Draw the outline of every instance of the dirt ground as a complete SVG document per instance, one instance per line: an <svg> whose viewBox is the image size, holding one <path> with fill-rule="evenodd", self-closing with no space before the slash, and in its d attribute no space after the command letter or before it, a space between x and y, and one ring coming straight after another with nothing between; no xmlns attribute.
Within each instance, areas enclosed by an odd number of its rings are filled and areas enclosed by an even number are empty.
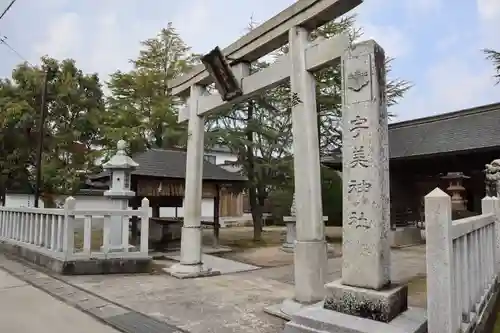
<svg viewBox="0 0 500 333"><path fill-rule="evenodd" d="M261 241L257 242L253 241L253 227L240 227L224 228L220 229L219 240L221 246L228 246L235 252L242 252L249 253L250 257L268 252L273 253L286 254L283 251L277 252L285 238L286 228L277 226L269 226L264 228ZM337 227L327 227L325 230L327 241L332 244L340 244L342 236L341 228ZM99 251L102 244L103 234L102 229L93 229L91 235L91 248L96 251ZM213 246L213 229L203 229L203 244L209 246ZM83 249L83 230L77 230L75 233L75 249ZM283 258L289 257L293 258L293 254L283 255ZM252 249L256 251L247 251ZM340 247L337 248L340 252Z"/></svg>
<svg viewBox="0 0 500 333"><path fill-rule="evenodd" d="M284 252L281 248L286 232L286 227L281 227L271 226L265 228L262 233L262 241L258 242L253 241L253 227L239 227L220 229L220 245L230 247L234 251L218 254L218 256L252 265L263 267L275 267L293 264L294 253ZM332 258L341 256L341 229L336 227L327 227L325 233L331 249L329 253L329 258ZM209 229L205 229L203 236L203 244L211 244L213 230Z"/></svg>
<svg viewBox="0 0 500 333"><path fill-rule="evenodd" d="M239 249L256 248L281 245L285 238L286 228L279 226L269 226L264 228L261 241L257 242L253 241L253 227L240 227L224 228L220 229L220 245L229 246L235 250ZM340 243L342 238L342 229L339 227L325 227L325 234L326 238L329 243ZM204 229L203 234L203 240L204 244L211 244L213 236L213 229Z"/></svg>

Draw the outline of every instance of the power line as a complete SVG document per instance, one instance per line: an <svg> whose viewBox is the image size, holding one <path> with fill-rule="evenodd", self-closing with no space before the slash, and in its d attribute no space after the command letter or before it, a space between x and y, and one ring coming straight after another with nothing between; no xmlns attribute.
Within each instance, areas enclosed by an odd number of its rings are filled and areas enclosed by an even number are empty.
<svg viewBox="0 0 500 333"><path fill-rule="evenodd" d="M13 47L6 41L7 39L7 37L5 36L1 36L0 34L0 44L2 44L6 46L9 50L15 54L22 60L26 62L31 65L31 63L24 57Z"/></svg>
<svg viewBox="0 0 500 333"><path fill-rule="evenodd" d="M1 35L0 33L0 43L4 45L8 48L21 59L31 65L29 61L24 57L14 48L7 42L7 38L5 35ZM0 20L2 19L11 8L17 0L12 0L2 13L0 16Z"/></svg>
<svg viewBox="0 0 500 333"><path fill-rule="evenodd" d="M0 16L0 21L10 9L12 6L17 0L12 0L10 3L3 12Z"/></svg>

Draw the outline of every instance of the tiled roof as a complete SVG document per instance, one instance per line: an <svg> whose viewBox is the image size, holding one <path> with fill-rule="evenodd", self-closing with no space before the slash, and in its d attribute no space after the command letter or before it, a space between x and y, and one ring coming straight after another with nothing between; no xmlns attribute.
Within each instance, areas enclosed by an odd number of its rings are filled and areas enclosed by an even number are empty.
<svg viewBox="0 0 500 333"><path fill-rule="evenodd" d="M186 167L186 152L178 150L152 149L132 156L133 160L140 165L132 173L132 175L155 177L184 179ZM245 177L237 173L230 172L205 160L203 166L203 180L222 181L234 182L245 181ZM96 179L109 176L109 172L105 171L90 177L92 179Z"/></svg>
<svg viewBox="0 0 500 333"><path fill-rule="evenodd" d="M456 152L487 148L500 147L500 103L496 103L439 115L389 124L389 146L391 159L437 154L447 152ZM341 161L341 153L323 158L323 163L337 163Z"/></svg>
<svg viewBox="0 0 500 333"><path fill-rule="evenodd" d="M391 124L389 126L390 157L394 158L433 154L447 152L455 152L494 147L500 147L500 103L497 103L440 115Z"/></svg>

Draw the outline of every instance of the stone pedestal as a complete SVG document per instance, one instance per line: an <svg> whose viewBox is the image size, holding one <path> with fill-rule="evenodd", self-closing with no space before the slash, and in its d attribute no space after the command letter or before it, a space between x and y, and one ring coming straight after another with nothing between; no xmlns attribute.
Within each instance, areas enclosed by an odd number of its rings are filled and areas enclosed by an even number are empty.
<svg viewBox="0 0 500 333"><path fill-rule="evenodd" d="M110 248L109 246L110 251L122 251L123 249L122 241L123 225L124 223L128 223L128 217L116 216L111 216L110 221ZM128 198L119 199L115 199L111 198L114 203L113 206L117 209L124 210L128 209Z"/></svg>
<svg viewBox="0 0 500 333"><path fill-rule="evenodd" d="M166 272L175 277L180 279L189 278L202 277L207 276L220 275L220 271L214 270L205 266L202 261L201 236L201 226L197 227L183 226L181 240L181 256L180 254L181 261L177 264L165 269Z"/></svg>
<svg viewBox="0 0 500 333"><path fill-rule="evenodd" d="M305 307L312 305L324 298L324 286L323 282L327 274L327 245L326 241L307 241L295 240L294 263L300 262L302 265L294 265L295 289L295 297L291 299L286 299L280 304L275 304L265 308L264 311L272 315L288 320L295 314Z"/></svg>
<svg viewBox="0 0 500 333"><path fill-rule="evenodd" d="M179 279L187 279L192 278L213 276L220 275L220 271L214 270L210 268L206 267L202 264L188 265L184 263L179 263L163 270L169 274Z"/></svg>
<svg viewBox="0 0 500 333"><path fill-rule="evenodd" d="M286 226L286 234L285 241L282 245L281 249L286 252L293 252L294 250L296 238L296 218L292 216L288 216L283 218Z"/></svg>
<svg viewBox="0 0 500 333"><path fill-rule="evenodd" d="M181 247L182 219L176 218L162 217L164 218L150 218L150 231L149 240L152 248L157 251L175 251L180 249Z"/></svg>
<svg viewBox="0 0 500 333"><path fill-rule="evenodd" d="M386 323L349 315L339 312L324 309L322 303L320 303L304 309L298 312L293 316L292 320L285 325L284 333L387 333L427 333L426 310L418 308L410 308L389 323Z"/></svg>
<svg viewBox="0 0 500 333"><path fill-rule="evenodd" d="M407 301L408 293L406 285L399 286L389 285L385 288L378 290L373 290L362 288L352 287L342 284L341 279L325 285L327 295L324 302L324 308L350 315L388 323L400 314L408 309Z"/></svg>
<svg viewBox="0 0 500 333"><path fill-rule="evenodd" d="M296 239L296 217L294 216L285 216L283 219L285 223L286 227L286 233L285 240L281 247L282 251L287 252L294 252ZM324 216L323 218L323 222L324 222L328 221L328 217ZM327 248L328 252L329 251L334 249Z"/></svg>

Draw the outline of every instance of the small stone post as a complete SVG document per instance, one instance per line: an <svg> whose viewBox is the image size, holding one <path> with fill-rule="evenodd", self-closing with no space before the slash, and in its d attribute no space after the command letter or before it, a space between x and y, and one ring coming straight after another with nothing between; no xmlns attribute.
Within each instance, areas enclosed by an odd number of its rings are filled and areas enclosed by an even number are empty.
<svg viewBox="0 0 500 333"><path fill-rule="evenodd" d="M488 249L485 250L488 255L488 259L491 259L492 263L492 267L486 262L486 268L488 277L492 277L496 275L498 271L497 256L497 251L498 243L497 239L498 217L498 203L499 199L496 197L486 196L481 200L482 208L482 214L487 214L489 213L494 214L495 218L494 226L492 230L488 230L487 233L491 233L486 236L486 242L489 242L488 238L491 237L492 239L492 246Z"/></svg>
<svg viewBox="0 0 500 333"><path fill-rule="evenodd" d="M494 159L490 164L486 164L485 168L486 188L486 195L492 196L496 196L495 207L495 211L497 216L497 220L495 224L496 247L495 252L495 257L497 262L496 267L496 272L500 272L500 159Z"/></svg>
<svg viewBox="0 0 500 333"><path fill-rule="evenodd" d="M130 190L131 178L131 172L140 165L127 155L125 151L127 145L124 140L119 140L117 144L117 152L109 161L103 164L104 170L109 170L111 174L111 182L110 189L104 192L104 196L108 197L113 203L116 209L124 210L128 209L128 205L129 199L135 196L135 192ZM128 249L128 220L126 220L121 216L111 216L110 222L110 238L109 251L123 251ZM122 244L125 239L127 244ZM122 246L127 246L126 249Z"/></svg>
<svg viewBox="0 0 500 333"><path fill-rule="evenodd" d="M453 310L456 303L456 294L451 287L453 284L453 261L452 252L453 248L451 231L452 219L452 206L450 197L438 187L425 197L426 244L427 268L427 293L428 297L427 306L428 326L440 332L457 332L460 327L456 327L457 320L453 316Z"/></svg>
<svg viewBox="0 0 500 333"><path fill-rule="evenodd" d="M495 258L496 264L495 269L497 270L494 272L499 273L500 271L500 197L494 197L495 213L497 218L495 222L495 237L496 239L494 253L495 251Z"/></svg>
<svg viewBox="0 0 500 333"><path fill-rule="evenodd" d="M295 246L296 234L296 209L295 192L293 196L292 204L290 208L290 216L284 216L284 220L286 227L286 236L285 241L282 245L282 250L286 252L293 252Z"/></svg>
<svg viewBox="0 0 500 333"><path fill-rule="evenodd" d="M149 252L149 216L150 216L149 212L150 206L148 198L144 197L141 202L141 208L140 206L141 216L141 225L140 248L140 252L147 256Z"/></svg>
<svg viewBox="0 0 500 333"><path fill-rule="evenodd" d="M64 205L64 225L63 242L62 247L65 259L70 260L73 254L74 250L74 237L75 217L74 212L76 204L76 199L70 196L66 198ZM35 238L37 237L35 234Z"/></svg>

